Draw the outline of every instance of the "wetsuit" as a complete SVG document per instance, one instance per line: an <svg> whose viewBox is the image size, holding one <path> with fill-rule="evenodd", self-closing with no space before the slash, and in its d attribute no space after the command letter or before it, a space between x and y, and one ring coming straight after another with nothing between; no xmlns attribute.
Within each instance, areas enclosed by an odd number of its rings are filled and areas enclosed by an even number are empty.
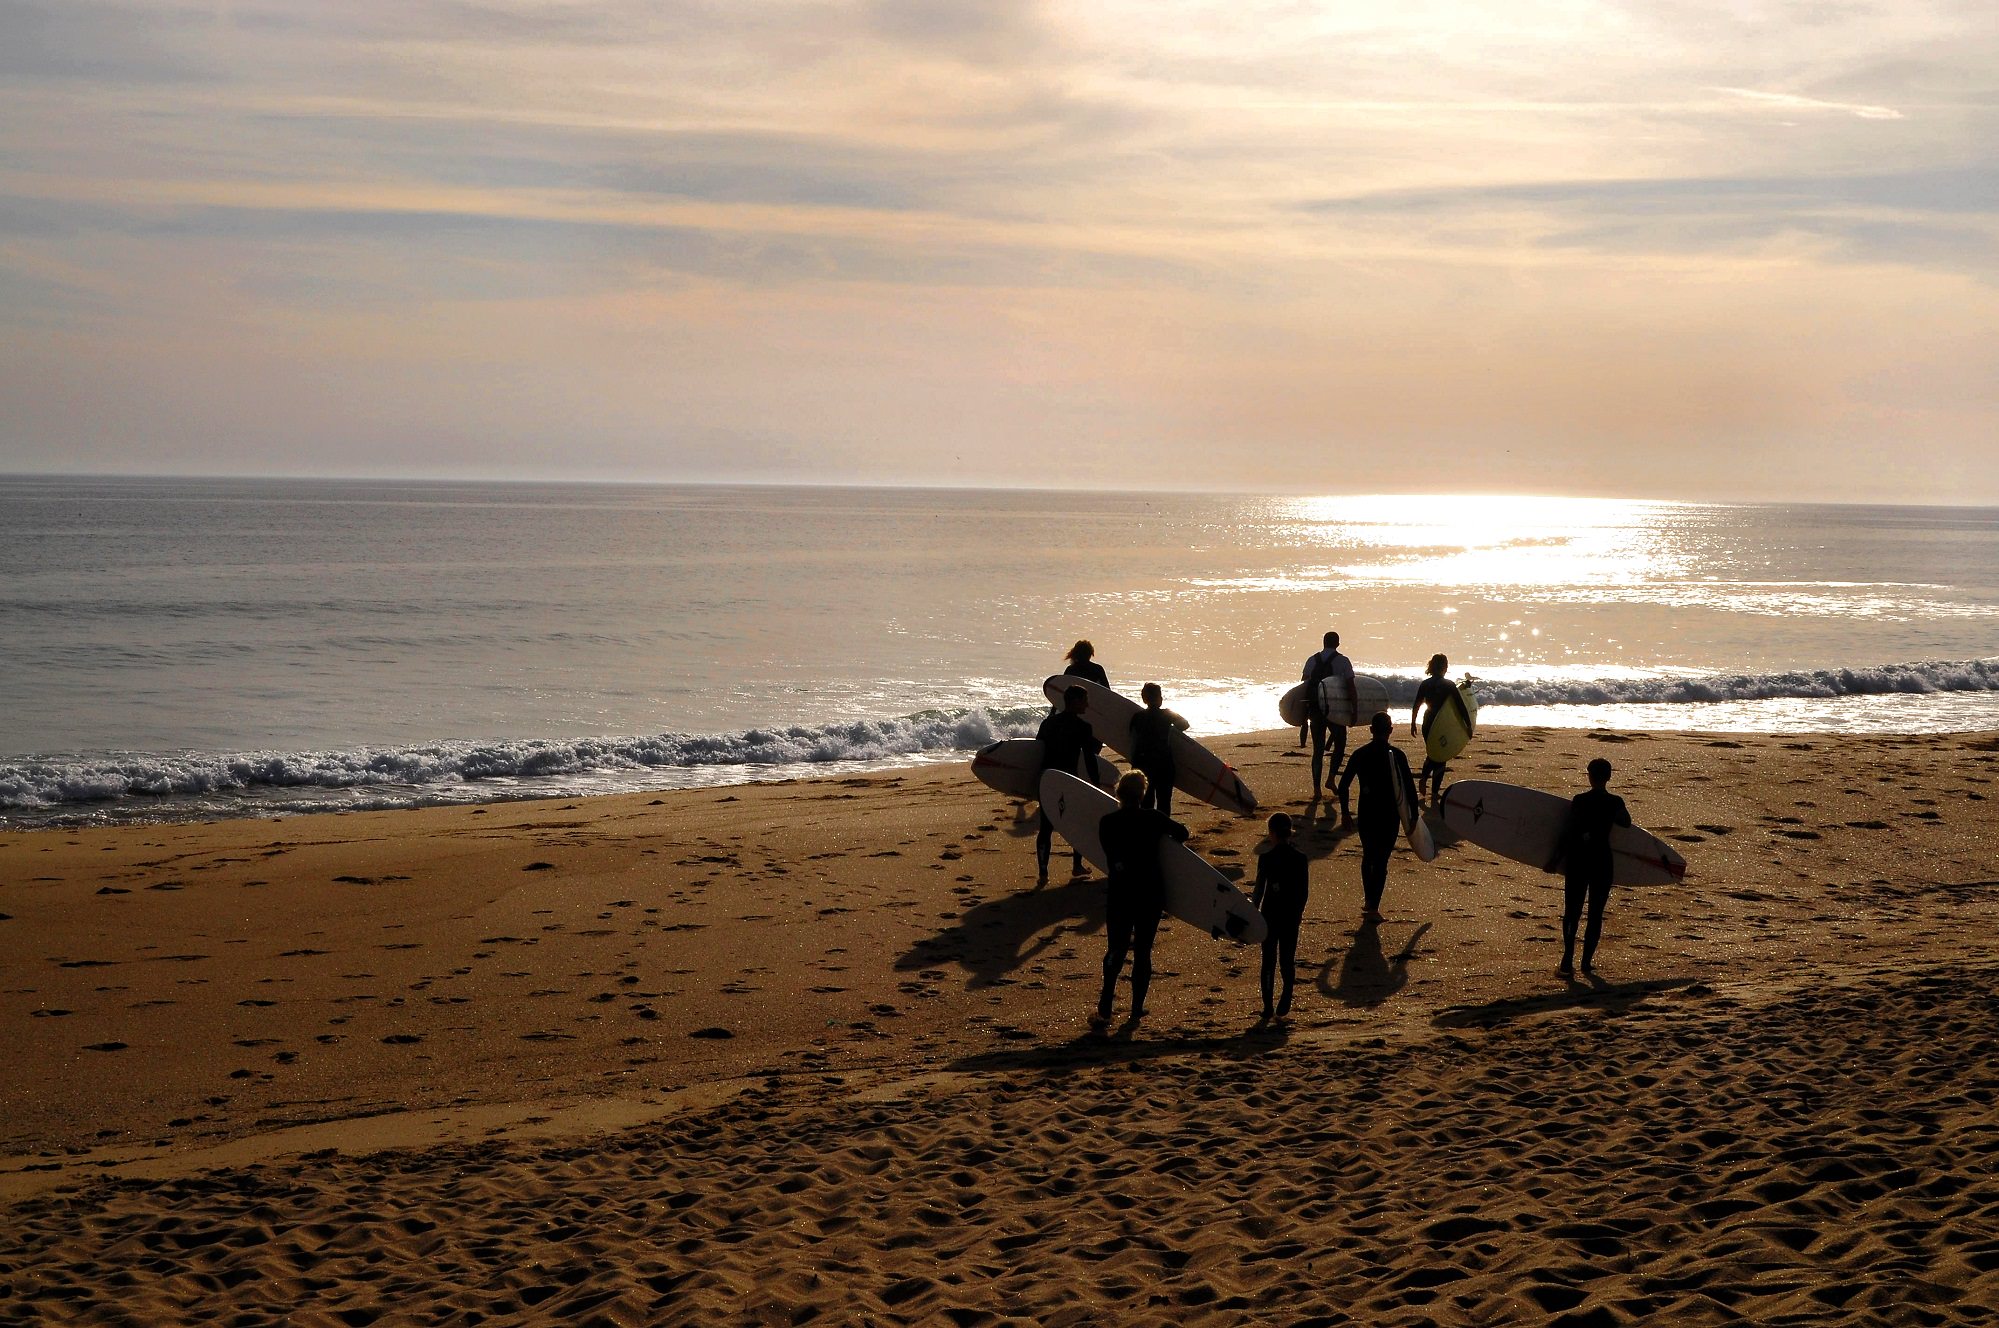
<svg viewBox="0 0 1999 1328"><path fill-rule="evenodd" d="M1152 970L1151 951L1164 908L1164 886L1159 863L1160 849L1164 839L1186 840L1188 828L1149 808L1123 806L1101 819L1098 833L1109 867L1106 926L1107 944L1097 1016L1107 1022L1113 1009L1115 985L1128 952L1132 957L1132 1017L1143 1015Z"/></svg>
<svg viewBox="0 0 1999 1328"><path fill-rule="evenodd" d="M1389 856L1402 831L1400 806L1393 781L1400 780L1412 808L1417 795L1405 755L1383 738L1371 741L1355 751L1339 781L1338 792L1344 814L1348 810L1348 788L1358 779L1360 786L1359 813L1356 821L1362 848L1362 879L1366 912L1377 913L1386 882Z"/></svg>
<svg viewBox="0 0 1999 1328"><path fill-rule="evenodd" d="M1582 950L1582 969L1590 972L1601 933L1602 919L1612 883L1613 861L1610 839L1613 828L1633 824L1623 799L1603 789L1594 788L1573 797L1564 825L1561 860L1565 878L1562 969L1567 970L1571 965L1578 922L1587 903L1588 915Z"/></svg>
<svg viewBox="0 0 1999 1328"><path fill-rule="evenodd" d="M1303 671L1303 679L1307 685L1308 722L1312 741L1312 772L1315 798L1327 773L1324 757L1330 740L1332 756L1329 772L1337 778L1345 753L1347 738L1346 722L1329 720L1323 708L1320 684L1328 677L1343 677L1351 692L1354 676L1352 664L1336 647L1329 647L1307 658Z"/></svg>
<svg viewBox="0 0 1999 1328"><path fill-rule="evenodd" d="M1110 685L1106 671L1092 659L1070 662L1065 672L1070 676L1087 680L1109 689Z"/></svg>
<svg viewBox="0 0 1999 1328"><path fill-rule="evenodd" d="M1421 733L1426 741L1443 706L1458 704L1456 686L1443 676L1426 677L1420 684L1414 699L1415 708L1428 707L1422 718ZM1441 795L1447 763L1430 759L1426 754L1418 782L1419 791L1434 785L1435 796Z"/></svg>
<svg viewBox="0 0 1999 1328"><path fill-rule="evenodd" d="M1172 795L1177 773L1171 742L1171 733L1188 729L1188 722L1173 711L1147 707L1132 716L1130 723L1131 759L1134 767L1146 775L1148 787L1143 805L1170 817Z"/></svg>
<svg viewBox="0 0 1999 1328"><path fill-rule="evenodd" d="M1298 935L1309 892L1309 865L1307 857L1289 842L1274 845L1260 857L1251 901L1265 917L1268 931L1262 947L1261 986L1264 1017L1289 1013L1295 977L1295 955ZM1274 975L1280 964L1283 978L1282 996L1273 1009Z"/></svg>
<svg viewBox="0 0 1999 1328"><path fill-rule="evenodd" d="M1042 744L1041 772L1054 769L1077 775L1094 786L1096 782L1091 776L1094 763L1092 759L1102 747L1087 719L1064 710L1047 716L1038 728L1037 737ZM1037 862L1040 876L1045 878L1052 847L1054 827L1044 808L1040 813L1036 844ZM1074 870L1082 872L1082 859L1080 853L1073 853Z"/></svg>

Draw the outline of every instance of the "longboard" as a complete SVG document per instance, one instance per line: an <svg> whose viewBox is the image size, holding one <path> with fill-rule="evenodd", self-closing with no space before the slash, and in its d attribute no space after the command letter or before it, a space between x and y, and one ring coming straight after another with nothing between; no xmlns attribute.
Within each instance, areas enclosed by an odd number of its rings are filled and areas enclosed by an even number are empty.
<svg viewBox="0 0 1999 1328"><path fill-rule="evenodd" d="M1440 814L1449 831L1496 854L1544 870L1558 853L1570 800L1544 791L1499 782L1474 780L1451 783L1444 795ZM1686 863L1679 853L1652 834L1633 826L1612 830L1613 885L1658 885L1678 883L1684 878Z"/></svg>
<svg viewBox="0 0 1999 1328"><path fill-rule="evenodd" d="M1385 684L1379 679L1365 675L1355 675L1355 687L1350 691L1342 678L1322 679L1321 693L1327 702L1326 714L1331 722L1353 727L1370 721L1374 714L1389 711L1390 703ZM1288 726L1297 726L1306 723L1309 716L1307 684L1302 682L1284 694L1279 703L1280 716Z"/></svg>
<svg viewBox="0 0 1999 1328"><path fill-rule="evenodd" d="M1267 924L1260 913L1227 878L1186 846L1169 838L1160 843L1160 862L1167 912L1218 939L1229 939L1248 945L1260 944L1267 934ZM1098 833L1101 820L1119 806L1113 797L1068 773L1050 770L1041 775L1041 807L1074 850L1106 874L1110 867Z"/></svg>
<svg viewBox="0 0 1999 1328"><path fill-rule="evenodd" d="M1255 812L1258 801L1234 768L1189 736L1175 730L1169 738L1175 760L1175 789L1220 808L1245 815ZM1130 718L1144 709L1138 703L1096 683L1069 675L1055 675L1046 680L1043 690L1053 704L1061 707L1065 690L1072 685L1084 687L1089 699L1084 718L1090 722L1098 739L1130 761Z"/></svg>
<svg viewBox="0 0 1999 1328"><path fill-rule="evenodd" d="M1426 754L1431 761L1445 762L1452 760L1464 750L1475 733L1478 702L1472 679L1466 677L1458 685L1451 699L1439 708L1425 737Z"/></svg>
<svg viewBox="0 0 1999 1328"><path fill-rule="evenodd" d="M986 785L1005 795L1024 800L1032 800L1038 797L1043 741L1035 738L1015 738L995 742L977 751L971 763L972 772ZM1116 763L1100 754L1094 757L1094 783L1106 790L1113 790L1121 772Z"/></svg>

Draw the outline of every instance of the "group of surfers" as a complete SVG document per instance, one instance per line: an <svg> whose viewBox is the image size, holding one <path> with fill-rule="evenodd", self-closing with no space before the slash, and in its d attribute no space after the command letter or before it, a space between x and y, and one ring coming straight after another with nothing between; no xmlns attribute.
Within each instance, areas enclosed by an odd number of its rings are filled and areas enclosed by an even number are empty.
<svg viewBox="0 0 1999 1328"><path fill-rule="evenodd" d="M1108 865L1105 956L1101 992L1091 1024L1105 1028L1114 1014L1117 981L1128 957L1132 963L1130 1019L1143 1018L1152 972L1151 951L1166 906L1158 855L1162 839L1185 841L1190 831L1170 815L1176 771L1170 734L1188 729L1187 720L1164 707L1160 686L1149 682L1140 690L1144 708L1132 716L1128 747L1133 768L1116 783L1117 808L1103 817L1098 832ZM1343 678L1351 695L1354 670L1331 630L1303 668L1309 714L1300 739L1312 740L1312 806L1331 790L1340 802L1342 828L1359 832L1364 928L1379 923L1391 852L1403 829L1403 806L1421 808L1426 791L1434 805L1442 799L1446 763L1426 758L1419 778L1391 740L1395 723L1385 712L1371 716L1370 741L1347 754L1347 725L1326 713L1320 686L1328 678ZM1587 766L1589 789L1573 798L1556 864L1565 877L1561 979L1573 979L1577 931L1581 930L1581 972L1592 973L1612 874L1611 829L1632 824L1622 799L1608 792L1611 763L1598 757ZM1309 895L1309 858L1294 844L1294 819L1282 811L1269 817L1250 900L1267 922L1260 976L1263 1020L1284 1018L1291 1010L1298 936ZM1072 685L1040 728L1042 770L1059 769L1094 783L1092 765L1102 745L1087 717L1087 689ZM1446 656L1433 655L1411 709L1411 734L1424 737L1444 706L1456 700ZM1078 640L1066 655L1066 674L1111 687L1090 640ZM1039 884L1047 881L1055 825L1042 811L1036 845ZM1358 784L1358 816L1349 795ZM1078 851L1072 869L1085 870Z"/></svg>

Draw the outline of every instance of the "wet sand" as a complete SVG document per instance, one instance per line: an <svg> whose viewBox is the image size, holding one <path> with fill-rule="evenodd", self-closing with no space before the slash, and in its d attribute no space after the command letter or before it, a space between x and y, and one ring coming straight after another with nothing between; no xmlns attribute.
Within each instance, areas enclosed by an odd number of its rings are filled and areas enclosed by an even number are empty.
<svg viewBox="0 0 1999 1328"><path fill-rule="evenodd" d="M0 1246L0 1321L570 1322L1987 1323L1999 1309L1999 826L1994 735L1872 739L1490 729L1451 773L1575 790L1590 756L1609 755L1635 817L1686 853L1686 885L1615 892L1595 982L1558 981L1560 888L1553 878L1461 846L1427 867L1397 852L1381 925L1360 925L1357 846L1322 816L1300 840L1316 860L1293 1017L1257 1025L1256 956L1168 923L1146 1021L1089 1036L1102 942L1101 879L1034 881L1033 818L956 767L748 788L406 812L0 836L0 1198L13 1239ZM1217 742L1271 809L1304 812L1305 760L1290 733ZM1262 823L1183 805L1198 850L1232 874L1247 870Z"/></svg>

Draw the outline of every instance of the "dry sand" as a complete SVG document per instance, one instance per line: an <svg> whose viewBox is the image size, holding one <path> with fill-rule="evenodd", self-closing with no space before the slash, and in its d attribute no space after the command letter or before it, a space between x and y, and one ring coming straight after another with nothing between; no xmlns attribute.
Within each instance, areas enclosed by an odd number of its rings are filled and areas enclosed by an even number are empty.
<svg viewBox="0 0 1999 1328"><path fill-rule="evenodd" d="M878 777L556 803L0 836L0 1147L0 1322L597 1323L1992 1323L1999 1314L1999 830L1995 737L1761 738L1490 729L1452 772L1571 790L1590 756L1609 754L1634 816L1687 853L1686 885L1615 893L1595 984L1557 981L1559 886L1468 846L1427 867L1397 853L1381 926L1359 927L1357 849L1322 820L1302 838L1316 859L1293 1018L1257 1027L1256 955L1167 924L1148 1020L1103 1039L1086 1035L1102 946L1100 879L1033 885L1033 820L953 766ZM1271 807L1297 811L1308 776L1290 733L1217 742ZM1262 824L1186 807L1198 849L1229 871L1248 863Z"/></svg>

